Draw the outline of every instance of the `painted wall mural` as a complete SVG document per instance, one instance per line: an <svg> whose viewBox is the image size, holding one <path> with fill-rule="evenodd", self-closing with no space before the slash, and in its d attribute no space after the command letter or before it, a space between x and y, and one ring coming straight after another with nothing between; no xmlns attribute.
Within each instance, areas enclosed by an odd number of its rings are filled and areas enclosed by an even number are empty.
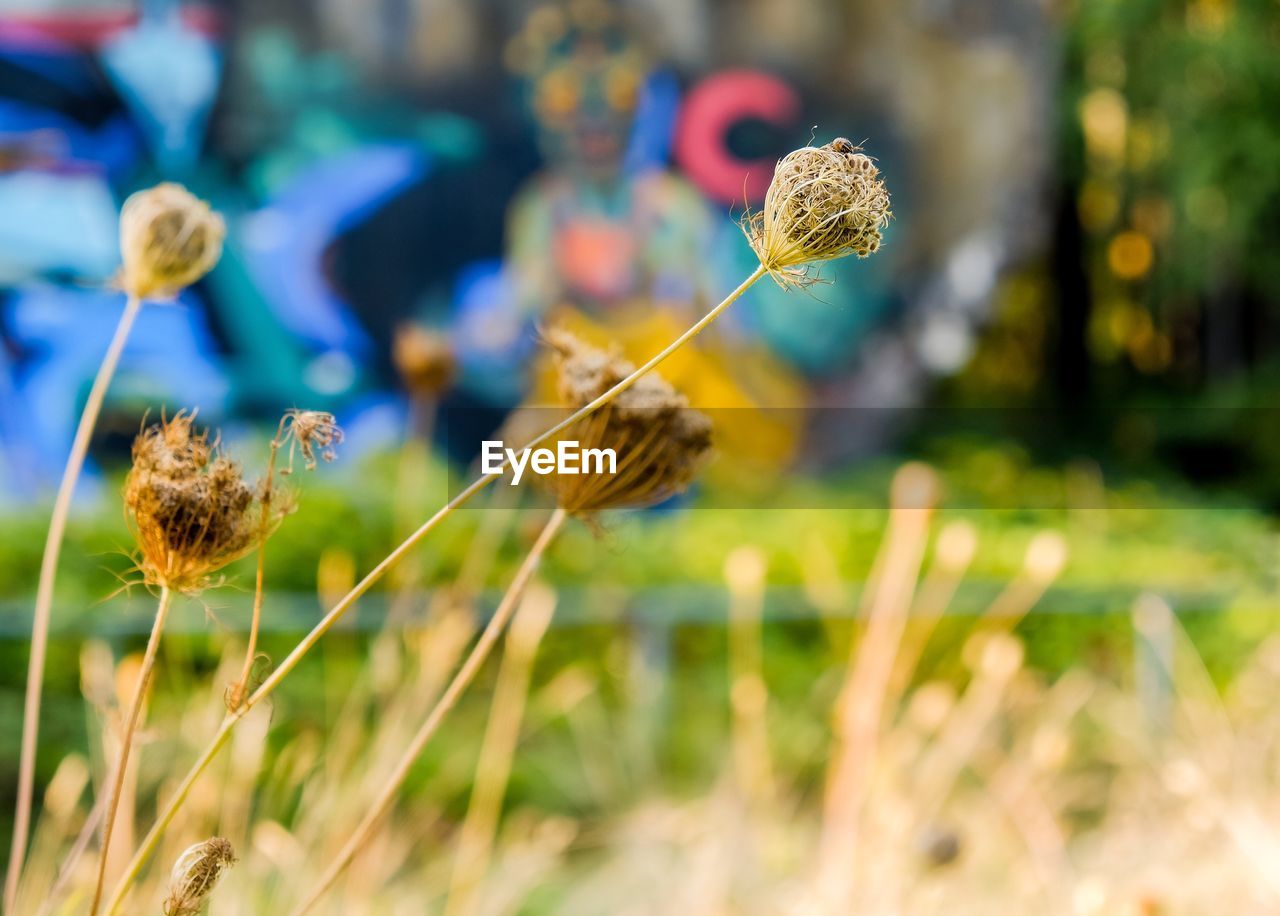
<svg viewBox="0 0 1280 916"><path fill-rule="evenodd" d="M302 403L335 409L368 448L394 435L405 407L390 362L395 327L409 320L446 333L460 361L457 402L501 409L513 405L527 385L522 370L539 325L556 318L592 327L642 353L669 322L699 311L737 281L752 260L735 220L761 197L777 154L810 135L814 117L874 133L886 169L919 170L919 138L884 106L857 101L875 93L822 93L767 69L725 66L698 73L649 57L621 17L577 21L565 10L529 18L507 41L504 73L452 98L380 79L343 47L301 48L295 32L208 5L151 2L136 14L55 5L0 17L0 494L11 501L43 494L55 479L72 437L72 421L123 301L112 289L118 207L131 190L159 179L180 179L227 216L225 258L210 277L174 303L145 308L112 391L99 453L121 445L146 406L196 404L217 423L249 419ZM900 329L914 302L950 309L946 284L974 286L973 256L992 266L1007 253L999 223L968 236L978 255L930 252L912 226L922 200L895 200L895 256L860 264L835 303L763 288L705 347L720 404L786 406L837 401L859 388L869 340Z"/></svg>

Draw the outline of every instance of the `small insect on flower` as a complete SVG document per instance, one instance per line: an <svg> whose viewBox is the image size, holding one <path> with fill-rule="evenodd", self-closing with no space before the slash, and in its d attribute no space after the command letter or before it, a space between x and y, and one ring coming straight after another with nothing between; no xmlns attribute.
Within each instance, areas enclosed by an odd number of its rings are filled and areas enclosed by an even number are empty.
<svg viewBox="0 0 1280 916"><path fill-rule="evenodd" d="M605 509L653 505L688 489L712 451L712 424L705 415L689 407L687 399L659 376L650 372L605 407L561 433L560 440L576 440L585 454L589 450L612 450L617 457L613 472L550 474L537 479L553 493L559 505L571 514L580 515ZM566 331L552 329L545 337L556 354L560 401L571 410L589 403L633 372L633 365L614 354L591 347Z"/></svg>
<svg viewBox="0 0 1280 916"><path fill-rule="evenodd" d="M152 188L135 193L125 201L120 218L120 239L123 267L118 282L125 291L138 298L167 299L199 280L210 271L220 258L225 231L224 222L209 206L176 183L163 183Z"/></svg>
<svg viewBox="0 0 1280 916"><path fill-rule="evenodd" d="M193 594L206 586L209 575L251 551L269 535L288 509L287 505L274 505L267 525L256 508L258 488L244 481L240 466L217 453L205 430L195 431L193 414L180 412L171 419L144 430L133 443L133 464L125 482L124 499L126 513L141 553L140 567L146 582Z"/></svg>
<svg viewBox="0 0 1280 916"><path fill-rule="evenodd" d="M306 470L314 470L317 465L317 457L326 462L332 462L336 457L335 446L343 442L345 435L331 412L292 409L287 411L281 423L280 431L274 444L277 448L288 442L290 446L289 466L280 472L286 475L292 473L295 449L301 452Z"/></svg>
<svg viewBox="0 0 1280 916"><path fill-rule="evenodd" d="M220 837L214 837L205 841L192 845L179 856L171 872L168 894L163 905L164 916L197 916L203 909L222 874L237 862L230 841Z"/></svg>
<svg viewBox="0 0 1280 916"><path fill-rule="evenodd" d="M393 362L405 386L413 396L429 398L438 396L451 386L457 374L457 360L452 346L446 336L414 324L404 324L397 329L393 345Z"/></svg>
<svg viewBox="0 0 1280 916"><path fill-rule="evenodd" d="M806 270L809 265L854 254L865 258L879 250L883 231L892 217L889 195L874 161L846 138L837 138L827 145L794 150L778 162L761 211L746 215L742 226L763 267L782 285L801 285L813 281Z"/></svg>

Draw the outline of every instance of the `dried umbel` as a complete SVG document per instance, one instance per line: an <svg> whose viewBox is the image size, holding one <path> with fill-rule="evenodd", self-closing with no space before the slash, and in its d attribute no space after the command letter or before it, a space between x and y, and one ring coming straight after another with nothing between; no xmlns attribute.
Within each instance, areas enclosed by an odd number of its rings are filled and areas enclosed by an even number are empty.
<svg viewBox="0 0 1280 916"><path fill-rule="evenodd" d="M290 464L282 473L291 474L295 449L301 452L306 470L314 470L317 465L317 458L329 463L336 458L335 446L343 442L344 434L331 412L290 409L283 417L274 447L278 448L287 441L290 445Z"/></svg>
<svg viewBox="0 0 1280 916"><path fill-rule="evenodd" d="M873 160L848 140L839 138L821 147L806 147L792 152L778 162L761 211L747 214L742 225L760 262L781 285L796 285L810 281L806 266L854 254L864 258L878 251L882 232L891 218L890 197Z"/></svg>
<svg viewBox="0 0 1280 916"><path fill-rule="evenodd" d="M438 396L452 385L457 373L457 360L448 338L444 335L416 325L406 324L398 328L393 345L393 360L406 388L416 397L434 398Z"/></svg>
<svg viewBox="0 0 1280 916"><path fill-rule="evenodd" d="M228 840L218 837L193 845L183 852L176 862L171 873L168 894L163 905L163 911L166 916L197 916L203 909L222 874L236 862L232 845Z"/></svg>
<svg viewBox="0 0 1280 916"><path fill-rule="evenodd" d="M559 438L578 441L580 449L613 449L616 455L616 473L550 474L539 478L554 494L559 505L571 514L580 515L610 508L650 506L687 489L712 451L712 424L705 415L689 407L687 399L657 374L649 373L607 405L562 433ZM635 367L613 354L591 347L563 329L547 333L547 341L556 352L559 395L563 404L572 410L584 406L628 376Z"/></svg>
<svg viewBox="0 0 1280 916"><path fill-rule="evenodd" d="M118 284L128 293L139 298L170 298L208 273L220 258L225 231L223 220L208 205L177 184L164 183L134 194L125 201L120 218L120 236L123 265Z"/></svg>
<svg viewBox="0 0 1280 916"><path fill-rule="evenodd" d="M132 467L127 477L124 495L125 508L141 553L140 567L147 582L189 593L203 589L209 575L255 548L271 532L284 511L278 498L273 504L271 520L264 526L258 506L258 489L244 481L239 465L217 454L205 431L195 431L192 414L181 413L143 431L134 442Z"/></svg>

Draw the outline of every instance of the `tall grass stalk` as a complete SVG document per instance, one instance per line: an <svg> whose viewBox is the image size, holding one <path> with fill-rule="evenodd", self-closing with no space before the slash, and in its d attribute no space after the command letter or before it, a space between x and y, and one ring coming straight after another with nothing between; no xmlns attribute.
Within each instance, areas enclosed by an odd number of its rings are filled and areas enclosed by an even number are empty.
<svg viewBox="0 0 1280 916"><path fill-rule="evenodd" d="M534 659L554 613L555 595L550 589L533 587L529 590L512 622L496 683L490 712L475 774L469 807L460 831L444 916L470 916L479 910L481 884L488 870L504 797L522 725Z"/></svg>
<svg viewBox="0 0 1280 916"><path fill-rule="evenodd" d="M128 889L194 783L223 746L235 725L251 707L270 695L307 653L358 600L441 522L485 488L501 477L501 473L479 477L460 492L382 560L345 596L340 600L235 712L230 714L180 783L174 795L145 839L111 898L107 912L115 912ZM709 326L768 271L761 263L738 287L660 352L608 390L525 444L524 448L532 448L552 438L611 402Z"/></svg>
<svg viewBox="0 0 1280 916"><path fill-rule="evenodd" d="M144 300L170 298L208 273L219 260L225 228L220 217L178 184L166 183L133 194L125 201L120 214L120 237L122 268L116 280L127 295L125 308L97 373L79 422L57 495L42 560L33 625L24 711L24 721L13 837L4 894L5 910L11 911L17 895L29 830L38 736L38 725L48 632L58 561L75 486L83 467L90 440L119 359Z"/></svg>
<svg viewBox="0 0 1280 916"><path fill-rule="evenodd" d="M288 416L280 421L275 437L269 443L269 454L264 483L264 491L261 501L260 542L257 549L253 606L245 657L239 678L227 693L227 701L230 708L237 708L247 695L256 652L264 597L265 571L265 551L267 536L271 523L271 507L275 484L275 470Z"/></svg>
<svg viewBox="0 0 1280 916"><path fill-rule="evenodd" d="M78 423L71 449L58 489L42 558L34 612L24 705L23 724L13 834L4 891L5 912L13 912L29 836L44 672L50 620L59 558L75 489L83 468L91 438L126 342L142 306L141 298L130 295L127 301L107 350L99 367Z"/></svg>
<svg viewBox="0 0 1280 916"><path fill-rule="evenodd" d="M952 521L942 528L935 541L932 564L921 584L911 610L907 629L902 637L885 698L886 708L895 709L914 676L924 649L938 622L949 607L968 569L977 547L977 533L968 521Z"/></svg>
<svg viewBox="0 0 1280 916"><path fill-rule="evenodd" d="M369 807L369 811L306 898L292 910L293 916L299 916L311 910L331 887L346 867L367 842L405 780L413 764L477 674L512 615L543 555L569 516L563 508L556 508L519 568L496 610L467 658L406 749L379 795Z"/></svg>
<svg viewBox="0 0 1280 916"><path fill-rule="evenodd" d="M819 888L824 900L847 900L854 875L851 864L857 861L859 826L870 789L870 778L882 729L883 701L923 561L938 484L932 471L920 464L909 464L896 473L892 489L892 505L885 541L875 565L864 608L867 621L865 632L857 643L836 708L835 752L828 774L819 857Z"/></svg>
<svg viewBox="0 0 1280 916"><path fill-rule="evenodd" d="M767 803L774 797L774 774L769 745L767 716L769 695L763 672L763 631L764 589L768 560L763 551L754 546L743 545L731 552L725 562L724 575L730 598L728 629L729 692L732 715L732 751L736 778L744 797L757 804Z"/></svg>
<svg viewBox="0 0 1280 916"><path fill-rule="evenodd" d="M161 588L156 612L141 668L139 672L134 694L120 739L120 750L112 779L109 800L105 813L99 863L93 900L90 909L90 916L96 916L100 906L105 882L111 838L118 810L133 739L158 650L162 631L172 602L172 591L166 586Z"/></svg>

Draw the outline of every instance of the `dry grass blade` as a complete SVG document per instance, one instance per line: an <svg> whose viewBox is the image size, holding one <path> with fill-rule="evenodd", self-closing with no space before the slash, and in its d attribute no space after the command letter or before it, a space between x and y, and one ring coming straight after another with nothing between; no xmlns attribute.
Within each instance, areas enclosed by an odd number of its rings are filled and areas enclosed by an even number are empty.
<svg viewBox="0 0 1280 916"><path fill-rule="evenodd" d="M546 550L567 519L567 512L558 508L554 512L517 571L511 584L475 646L409 745L383 789L334 861L325 871L309 894L292 912L297 916L307 912L323 897L358 852L362 849L406 778L410 768L476 675L506 625Z"/></svg>
<svg viewBox="0 0 1280 916"><path fill-rule="evenodd" d="M33 620L25 697L14 828L4 890L5 912L12 912L16 901L29 833L44 672L50 619L59 559L74 491L83 468L92 434L125 345L142 305L141 299L130 296L96 375L77 426L71 449L59 486L42 556Z"/></svg>
<svg viewBox="0 0 1280 916"><path fill-rule="evenodd" d="M457 841L457 850L445 910L446 916L469 916L479 910L481 884L489 865L505 792L524 714L533 661L555 609L555 595L549 589L535 585L530 587L512 623L496 685L474 780L470 804Z"/></svg>
<svg viewBox="0 0 1280 916"><path fill-rule="evenodd" d="M133 740L143 703L153 670L161 636L173 596L172 592L167 586L162 588L150 636L120 741L119 755L114 767L108 803L105 811L97 877L93 900L90 907L90 916L95 916L99 909L109 862L110 844L122 795Z"/></svg>

